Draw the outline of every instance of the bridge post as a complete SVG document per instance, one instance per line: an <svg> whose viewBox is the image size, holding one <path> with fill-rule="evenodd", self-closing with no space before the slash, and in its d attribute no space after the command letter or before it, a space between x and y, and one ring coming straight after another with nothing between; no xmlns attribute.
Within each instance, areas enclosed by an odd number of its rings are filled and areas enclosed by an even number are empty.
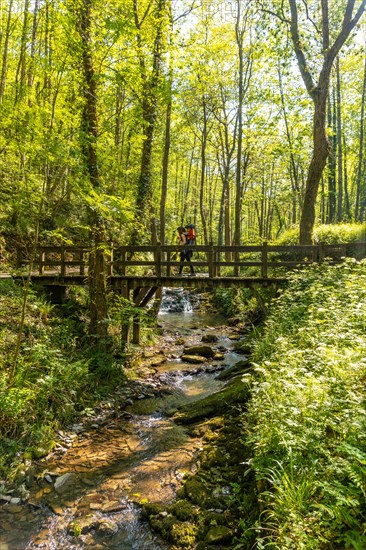
<svg viewBox="0 0 366 550"><path fill-rule="evenodd" d="M234 254L234 263L235 261L234 270L234 276L237 277L240 275L240 269L239 265L240 255L239 251L235 251Z"/></svg>
<svg viewBox="0 0 366 550"><path fill-rule="evenodd" d="M125 247L121 247L121 274L122 276L126 276L126 258L127 252Z"/></svg>
<svg viewBox="0 0 366 550"><path fill-rule="evenodd" d="M138 314L134 314L132 323L133 323L132 327L133 331L132 338L132 343L138 345L140 342L140 317ZM145 289L138 287L133 290L133 301L135 306L138 307L140 301Z"/></svg>
<svg viewBox="0 0 366 550"><path fill-rule="evenodd" d="M62 277L66 275L65 255L65 249L64 245L61 245L61 252L60 250L61 258L61 275Z"/></svg>
<svg viewBox="0 0 366 550"><path fill-rule="evenodd" d="M325 251L324 242L319 242L318 248L319 246L319 251L318 258L319 264L323 263L325 256Z"/></svg>
<svg viewBox="0 0 366 550"><path fill-rule="evenodd" d="M122 345L128 344L129 340L130 326L130 319L126 319L124 323L122 321L121 334ZM122 297L128 300L129 300L129 289L127 281L122 287L121 292Z"/></svg>
<svg viewBox="0 0 366 550"><path fill-rule="evenodd" d="M108 266L108 276L111 277L113 276L113 271L114 253L113 242L111 242L110 245L110 252Z"/></svg>
<svg viewBox="0 0 366 550"><path fill-rule="evenodd" d="M265 240L262 245L262 256L261 263L262 261L261 272L262 278L268 278L268 244Z"/></svg>
<svg viewBox="0 0 366 550"><path fill-rule="evenodd" d="M85 266L84 251L85 250L81 249L79 255L80 253L80 275L83 276L85 275Z"/></svg>
<svg viewBox="0 0 366 550"><path fill-rule="evenodd" d="M46 253L44 250L40 249L40 253L39 270L39 274L42 275L44 274L45 259Z"/></svg>
<svg viewBox="0 0 366 550"><path fill-rule="evenodd" d="M167 253L167 266L166 273L167 277L170 277L171 275L171 264L170 266L171 258L171 253L169 250Z"/></svg>
<svg viewBox="0 0 366 550"><path fill-rule="evenodd" d="M161 267L162 255L161 244L159 241L156 245L155 252L155 269L157 278L160 278L162 274Z"/></svg>
<svg viewBox="0 0 366 550"><path fill-rule="evenodd" d="M209 244L208 258L208 262L209 278L214 278L215 276L214 254L214 252L213 244L211 241Z"/></svg>
<svg viewBox="0 0 366 550"><path fill-rule="evenodd" d="M22 248L18 243L16 246L16 268L21 268L23 264L23 257Z"/></svg>

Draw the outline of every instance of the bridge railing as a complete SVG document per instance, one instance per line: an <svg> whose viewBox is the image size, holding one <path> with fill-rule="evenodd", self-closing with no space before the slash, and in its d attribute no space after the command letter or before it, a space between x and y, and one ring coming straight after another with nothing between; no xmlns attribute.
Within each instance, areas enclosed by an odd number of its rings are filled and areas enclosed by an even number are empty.
<svg viewBox="0 0 366 550"><path fill-rule="evenodd" d="M267 244L235 246L199 245L184 247L194 252L191 262L196 272L213 278L222 276L249 277L267 277L283 273L294 268L309 265L314 262L322 262L326 259L332 263L337 263L350 256L360 259L366 257L366 242L361 243L302 245L271 245ZM109 244L106 255L108 276L143 276L170 277L176 275L180 265L187 271L188 262L180 262L181 247L176 245L164 245L116 246ZM62 246L39 246L34 268L41 275L52 274L61 276L72 275L87 276L90 249L86 247L64 245Z"/></svg>
<svg viewBox="0 0 366 550"><path fill-rule="evenodd" d="M85 276L87 272L87 268L89 259L89 248L87 247L74 246L70 245L52 246L39 246L37 253L34 266L40 275L44 275L48 273L60 275L61 277L71 274L75 274Z"/></svg>
<svg viewBox="0 0 366 550"><path fill-rule="evenodd" d="M186 250L190 250L194 253L191 262L196 271L207 274L211 278L222 276L257 276L266 278L275 270L281 269L285 271L298 267L309 265L314 262L323 262L326 258L331 263L338 263L348 256L360 258L366 257L366 243L334 244L328 245L321 243L317 245L270 245L264 242L262 245L228 246L206 245L187 246ZM148 274L158 276L172 276L179 267L187 268L187 262L180 262L179 258L182 247L174 245L159 245L152 246L122 246L114 248L110 266L110 275L128 276Z"/></svg>

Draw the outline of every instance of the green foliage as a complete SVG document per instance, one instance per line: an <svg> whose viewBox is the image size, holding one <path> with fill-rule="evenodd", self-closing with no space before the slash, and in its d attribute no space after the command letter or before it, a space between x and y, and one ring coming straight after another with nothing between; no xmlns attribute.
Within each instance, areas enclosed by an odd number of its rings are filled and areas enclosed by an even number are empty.
<svg viewBox="0 0 366 550"><path fill-rule="evenodd" d="M217 288L213 293L212 300L215 307L221 312L227 316L232 316L243 313L251 297L251 293L249 289L225 288Z"/></svg>
<svg viewBox="0 0 366 550"><path fill-rule="evenodd" d="M252 380L252 397L247 414L243 418L245 429L254 448L253 466L264 508L260 521L260 547L284 549L317 549L329 547L365 548L366 494L365 354L366 340L366 264L349 261L343 265L314 267L292 275L289 285L273 305L262 340L256 342L253 358L255 373Z"/></svg>
<svg viewBox="0 0 366 550"><path fill-rule="evenodd" d="M322 242L326 244L331 244L357 242L361 242L365 240L366 232L366 224L349 224L344 223L340 224L326 224L315 227L313 234L314 242ZM299 228L292 228L285 231L275 242L275 244L284 245L291 245L299 243Z"/></svg>

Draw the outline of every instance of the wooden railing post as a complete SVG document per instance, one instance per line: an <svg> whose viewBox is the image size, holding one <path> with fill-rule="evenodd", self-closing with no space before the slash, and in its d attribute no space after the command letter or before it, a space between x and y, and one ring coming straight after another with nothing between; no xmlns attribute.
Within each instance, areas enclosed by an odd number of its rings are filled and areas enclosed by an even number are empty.
<svg viewBox="0 0 366 550"><path fill-rule="evenodd" d="M122 320L121 331L121 338L122 344L123 346L128 344L129 340L130 328L130 319L126 318ZM121 296L127 300L129 300L130 294L129 288L127 282L125 282L122 287L121 292Z"/></svg>
<svg viewBox="0 0 366 550"><path fill-rule="evenodd" d="M162 265L161 267L162 255L161 244L162 243L158 242L155 248L155 265L156 277L160 278L162 274L161 269Z"/></svg>
<svg viewBox="0 0 366 550"><path fill-rule="evenodd" d="M64 245L61 245L61 276L65 276L66 274L65 256L65 249Z"/></svg>
<svg viewBox="0 0 366 550"><path fill-rule="evenodd" d="M18 268L22 267L23 261L22 247L18 244L17 243L16 250L16 268Z"/></svg>
<svg viewBox="0 0 366 550"><path fill-rule="evenodd" d="M238 277L240 273L239 262L240 256L238 251L235 251L234 256L234 263L235 261L234 270L234 276L237 277Z"/></svg>
<svg viewBox="0 0 366 550"><path fill-rule="evenodd" d="M213 278L215 276L214 265L214 258L213 243L211 242L209 243L208 258L208 264L209 278Z"/></svg>
<svg viewBox="0 0 366 550"><path fill-rule="evenodd" d="M39 274L42 275L44 274L45 259L46 253L45 251L40 248L40 252L39 267Z"/></svg>
<svg viewBox="0 0 366 550"><path fill-rule="evenodd" d="M85 264L84 255L84 251L82 248L79 253L80 257L80 275L83 276L85 275Z"/></svg>
<svg viewBox="0 0 366 550"><path fill-rule="evenodd" d="M268 244L265 240L262 245L262 257L261 261L262 265L261 266L261 270L262 278L268 278Z"/></svg>
<svg viewBox="0 0 366 550"><path fill-rule="evenodd" d="M122 276L126 276L126 262L127 252L125 247L122 247L121 250L121 274Z"/></svg>
<svg viewBox="0 0 366 550"><path fill-rule="evenodd" d="M167 277L170 277L171 275L171 264L170 266L171 258L171 253L169 250L167 253L167 267L166 271Z"/></svg>
<svg viewBox="0 0 366 550"><path fill-rule="evenodd" d="M113 276L114 271L113 267L114 257L114 253L113 242L111 242L110 245L110 250L108 266L108 276L111 277Z"/></svg>
<svg viewBox="0 0 366 550"><path fill-rule="evenodd" d="M318 260L319 264L323 263L325 257L325 253L324 242L319 242L318 249L319 247Z"/></svg>

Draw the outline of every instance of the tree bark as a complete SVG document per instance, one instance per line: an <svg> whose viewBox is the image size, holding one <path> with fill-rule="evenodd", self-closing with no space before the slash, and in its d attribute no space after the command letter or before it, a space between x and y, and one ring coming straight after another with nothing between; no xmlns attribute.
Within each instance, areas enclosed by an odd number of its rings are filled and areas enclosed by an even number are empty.
<svg viewBox="0 0 366 550"><path fill-rule="evenodd" d="M356 191L355 214L355 219L360 222L361 219L361 213L365 206L365 192L362 187L362 183L364 172L364 131L365 111L366 89L366 50L364 56L364 67L362 91L360 119L359 140L358 161L356 181Z"/></svg>
<svg viewBox="0 0 366 550"><path fill-rule="evenodd" d="M10 34L11 18L13 4L13 0L10 0L5 34L4 47L2 59L2 65L0 81L0 103L2 103L3 98L5 90L7 73L7 72L9 45Z"/></svg>
<svg viewBox="0 0 366 550"><path fill-rule="evenodd" d="M82 115L82 148L85 167L92 189L98 192L101 186L97 154L98 127L97 110L97 85L91 49L91 20L92 0L83 0L81 7L79 29L82 51L82 62L84 81L84 107ZM106 321L108 314L106 286L106 271L104 251L105 239L105 233L104 222L97 208L89 208L89 222L92 241L92 249L90 253L88 278L89 282L90 306L90 318L89 333L99 341L107 336L108 331Z"/></svg>

